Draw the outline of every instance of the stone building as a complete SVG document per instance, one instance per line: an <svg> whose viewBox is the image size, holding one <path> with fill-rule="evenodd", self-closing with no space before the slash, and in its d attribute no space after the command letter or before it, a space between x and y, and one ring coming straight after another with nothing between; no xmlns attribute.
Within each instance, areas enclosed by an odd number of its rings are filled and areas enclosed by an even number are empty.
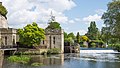
<svg viewBox="0 0 120 68"><path fill-rule="evenodd" d="M8 26L6 17L5 17L0 14L0 49L3 45L3 47L9 47L15 45L16 45L16 33L17 29L9 28ZM1 2L0 2L1 5L3 3Z"/></svg>
<svg viewBox="0 0 120 68"><path fill-rule="evenodd" d="M45 47L49 49L54 48L59 48L61 51L62 54L64 51L64 31L61 29L46 29L45 32L45 40L42 41L40 45L43 46L47 46Z"/></svg>

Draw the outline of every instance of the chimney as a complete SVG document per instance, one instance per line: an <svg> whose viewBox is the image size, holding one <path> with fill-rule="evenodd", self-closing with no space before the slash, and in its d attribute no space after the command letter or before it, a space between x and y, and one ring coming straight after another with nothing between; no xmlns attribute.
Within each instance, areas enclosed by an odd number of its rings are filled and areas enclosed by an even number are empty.
<svg viewBox="0 0 120 68"><path fill-rule="evenodd" d="M0 2L0 5L2 5L2 2Z"/></svg>

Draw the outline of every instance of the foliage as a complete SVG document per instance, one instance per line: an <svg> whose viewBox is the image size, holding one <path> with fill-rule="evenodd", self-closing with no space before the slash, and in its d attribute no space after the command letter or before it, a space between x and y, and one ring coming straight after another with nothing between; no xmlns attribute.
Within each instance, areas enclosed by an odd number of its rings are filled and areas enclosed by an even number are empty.
<svg viewBox="0 0 120 68"><path fill-rule="evenodd" d="M79 32L78 32L76 37L77 43L80 43L80 37Z"/></svg>
<svg viewBox="0 0 120 68"><path fill-rule="evenodd" d="M75 40L75 36L73 32L72 32L68 34L68 39L70 37L74 40Z"/></svg>
<svg viewBox="0 0 120 68"><path fill-rule="evenodd" d="M73 42L75 41L71 38L73 37L68 37L70 38L65 38L65 42L69 42L71 44L75 43Z"/></svg>
<svg viewBox="0 0 120 68"><path fill-rule="evenodd" d="M68 33L64 32L64 38L67 38L67 34Z"/></svg>
<svg viewBox="0 0 120 68"><path fill-rule="evenodd" d="M47 28L45 29L61 29L61 27L59 23L57 22L50 22Z"/></svg>
<svg viewBox="0 0 120 68"><path fill-rule="evenodd" d="M89 41L89 38L88 37L84 35L83 37L82 35L82 41Z"/></svg>
<svg viewBox="0 0 120 68"><path fill-rule="evenodd" d="M11 56L7 58L9 59L8 60L11 62L15 62L25 64L29 62L30 60L30 58L29 57L21 56L20 57L16 56Z"/></svg>
<svg viewBox="0 0 120 68"><path fill-rule="evenodd" d="M60 53L60 49L58 48L51 48L53 49L49 49L47 52L47 54L59 54Z"/></svg>
<svg viewBox="0 0 120 68"><path fill-rule="evenodd" d="M6 19L6 16L8 12L6 8L1 4L0 5L0 14L4 16Z"/></svg>
<svg viewBox="0 0 120 68"><path fill-rule="evenodd" d="M86 45L81 44L80 47L86 47Z"/></svg>
<svg viewBox="0 0 120 68"><path fill-rule="evenodd" d="M95 48L96 47L96 43L91 43L92 48Z"/></svg>
<svg viewBox="0 0 120 68"><path fill-rule="evenodd" d="M31 24L29 24L22 29L18 29L18 34L20 38L19 40L22 44L30 46L36 46L40 44L41 40L43 40L45 38L45 34L44 29L38 27L38 25L34 22Z"/></svg>
<svg viewBox="0 0 120 68"><path fill-rule="evenodd" d="M96 26L95 20L94 22L93 20L90 24L90 27L88 27L88 31L86 35L87 35L90 40L97 40L99 35L99 32L97 27Z"/></svg>
<svg viewBox="0 0 120 68"><path fill-rule="evenodd" d="M32 63L31 66L43 66L45 64L36 62L34 63Z"/></svg>
<svg viewBox="0 0 120 68"><path fill-rule="evenodd" d="M120 0L114 0L111 2L109 2L107 6L108 6L108 8L106 12L102 15L102 19L104 20L104 24L105 24L107 29L106 30L109 34L110 32L111 37L114 38L119 38L120 40ZM105 35L108 36L110 35Z"/></svg>
<svg viewBox="0 0 120 68"><path fill-rule="evenodd" d="M108 48L112 48L120 52L120 44L110 44L109 43Z"/></svg>

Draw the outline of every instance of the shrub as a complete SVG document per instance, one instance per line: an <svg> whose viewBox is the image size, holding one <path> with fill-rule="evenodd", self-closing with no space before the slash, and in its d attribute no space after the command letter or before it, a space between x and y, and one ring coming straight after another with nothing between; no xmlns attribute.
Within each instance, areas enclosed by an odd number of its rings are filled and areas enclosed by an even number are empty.
<svg viewBox="0 0 120 68"><path fill-rule="evenodd" d="M116 50L119 52L120 52L120 44L109 44L108 47L111 48L115 49Z"/></svg>
<svg viewBox="0 0 120 68"><path fill-rule="evenodd" d="M80 47L86 47L86 45L81 44Z"/></svg>
<svg viewBox="0 0 120 68"><path fill-rule="evenodd" d="M30 60L30 58L29 57L21 56L20 57L16 56L11 56L7 58L9 59L8 60L11 62L15 62L25 64L29 62Z"/></svg>
<svg viewBox="0 0 120 68"><path fill-rule="evenodd" d="M45 64L36 62L34 63L32 63L31 66L43 66Z"/></svg>
<svg viewBox="0 0 120 68"><path fill-rule="evenodd" d="M92 48L95 48L96 47L96 43L91 43Z"/></svg>
<svg viewBox="0 0 120 68"><path fill-rule="evenodd" d="M47 52L47 54L59 54L60 53L60 49L58 48L51 48L53 49L49 49Z"/></svg>

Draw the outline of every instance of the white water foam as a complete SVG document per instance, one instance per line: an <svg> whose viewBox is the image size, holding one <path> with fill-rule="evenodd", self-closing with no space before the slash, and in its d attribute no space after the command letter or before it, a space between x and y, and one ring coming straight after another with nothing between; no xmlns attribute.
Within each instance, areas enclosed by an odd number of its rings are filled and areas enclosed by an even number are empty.
<svg viewBox="0 0 120 68"><path fill-rule="evenodd" d="M80 50L80 53L120 53L114 50Z"/></svg>

